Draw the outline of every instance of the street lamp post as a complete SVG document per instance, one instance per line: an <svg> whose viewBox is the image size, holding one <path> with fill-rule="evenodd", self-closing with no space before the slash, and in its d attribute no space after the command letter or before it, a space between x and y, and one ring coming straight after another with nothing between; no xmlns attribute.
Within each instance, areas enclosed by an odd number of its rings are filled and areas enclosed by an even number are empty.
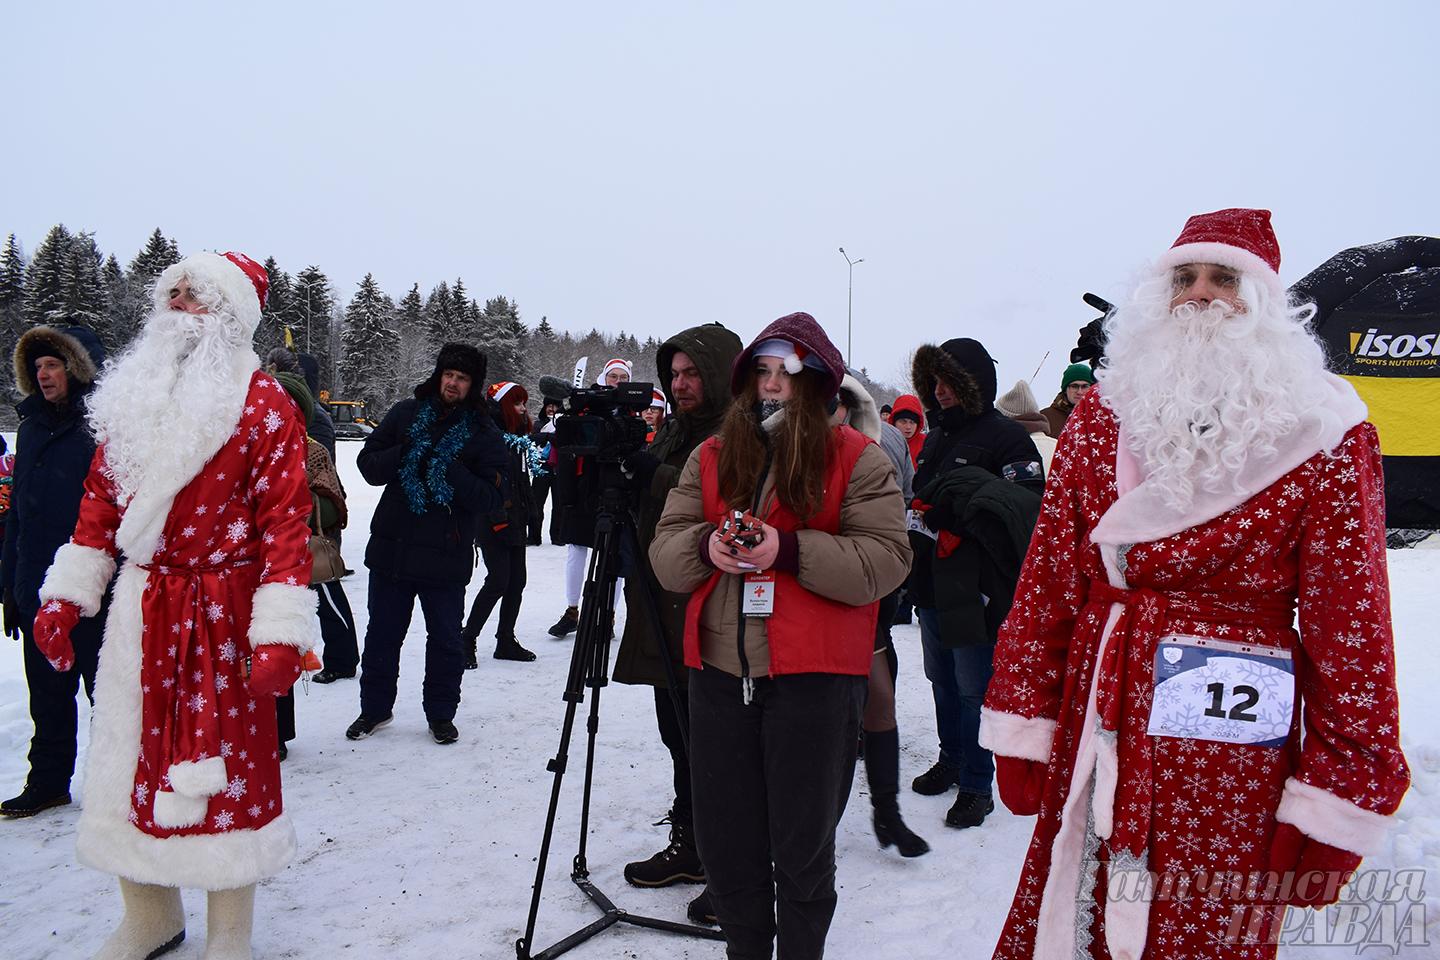
<svg viewBox="0 0 1440 960"><path fill-rule="evenodd" d="M849 280L847 294L847 340L846 365L853 368L852 357L853 305L853 269L854 265L864 262L864 258L851 259L842 246L839 250L846 261L849 271Z"/></svg>

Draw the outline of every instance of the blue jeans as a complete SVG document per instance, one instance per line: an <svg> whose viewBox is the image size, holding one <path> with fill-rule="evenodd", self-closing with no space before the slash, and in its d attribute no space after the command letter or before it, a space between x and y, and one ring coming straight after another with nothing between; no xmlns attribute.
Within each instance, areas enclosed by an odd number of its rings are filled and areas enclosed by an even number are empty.
<svg viewBox="0 0 1440 960"><path fill-rule="evenodd" d="M959 769L959 791L988 795L991 791L994 768L991 752L979 746L978 739L981 706L993 671L994 645L989 643L947 649L940 643L939 614L937 610L916 607L916 613L920 622L925 676L931 681L940 743L940 762Z"/></svg>

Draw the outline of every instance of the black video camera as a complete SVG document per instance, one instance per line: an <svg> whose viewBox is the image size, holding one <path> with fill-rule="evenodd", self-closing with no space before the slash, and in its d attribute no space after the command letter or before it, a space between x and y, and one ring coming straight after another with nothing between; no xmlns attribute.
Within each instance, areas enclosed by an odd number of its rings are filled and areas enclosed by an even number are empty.
<svg viewBox="0 0 1440 960"><path fill-rule="evenodd" d="M652 399L652 385L648 383L627 382L611 387L599 386L572 390L564 397L565 411L556 421L554 443L561 453L594 458L603 463L618 463L627 456L644 448L649 425L638 415L650 406Z"/></svg>

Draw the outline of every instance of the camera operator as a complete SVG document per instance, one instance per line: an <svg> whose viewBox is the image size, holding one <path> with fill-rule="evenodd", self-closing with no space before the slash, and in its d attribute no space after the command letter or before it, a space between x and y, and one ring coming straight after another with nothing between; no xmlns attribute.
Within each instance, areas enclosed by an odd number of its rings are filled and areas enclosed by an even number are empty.
<svg viewBox="0 0 1440 960"><path fill-rule="evenodd" d="M689 710L682 646L687 595L662 590L646 555L668 495L694 449L719 430L729 401L729 380L732 363L743 347L739 337L716 322L682 331L663 343L656 354L659 388L675 413L662 422L649 448L626 459L625 466L640 486L637 526L642 571L627 582L627 606L630 611L616 659L614 679L621 683L653 685L659 734L671 757L675 798L666 819L671 825L669 845L647 859L625 865L625 880L637 886L662 887L681 882L704 882L705 875L694 844L689 758L674 710L661 657L668 656L675 666L681 710ZM663 636L655 636L650 620L642 612L640 590L646 585L655 599ZM690 918L700 922L712 917L704 892L689 909Z"/></svg>
<svg viewBox="0 0 1440 960"><path fill-rule="evenodd" d="M562 453L558 456L552 491L557 526L552 530L552 542L567 544L566 575L567 607L561 617L547 632L556 639L562 638L578 629L581 591L586 572L588 551L594 544L596 514L593 503L585 496L586 482L582 475L583 467L572 455ZM613 387L632 380L632 363L627 360L615 358L606 362L596 382L596 386ZM559 533L559 540L554 539L554 533Z"/></svg>

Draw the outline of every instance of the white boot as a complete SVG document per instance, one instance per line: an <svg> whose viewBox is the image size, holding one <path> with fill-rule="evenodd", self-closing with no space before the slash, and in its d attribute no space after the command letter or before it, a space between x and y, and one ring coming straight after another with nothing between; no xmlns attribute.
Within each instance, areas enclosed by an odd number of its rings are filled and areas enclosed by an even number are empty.
<svg viewBox="0 0 1440 960"><path fill-rule="evenodd" d="M252 960L251 943L253 920L255 884L240 888L210 892L208 896L207 929L206 948L201 960Z"/></svg>
<svg viewBox="0 0 1440 960"><path fill-rule="evenodd" d="M177 888L137 883L121 878L119 883L125 910L121 923L94 956L94 960L151 960L179 946L185 937L185 917L180 892Z"/></svg>

